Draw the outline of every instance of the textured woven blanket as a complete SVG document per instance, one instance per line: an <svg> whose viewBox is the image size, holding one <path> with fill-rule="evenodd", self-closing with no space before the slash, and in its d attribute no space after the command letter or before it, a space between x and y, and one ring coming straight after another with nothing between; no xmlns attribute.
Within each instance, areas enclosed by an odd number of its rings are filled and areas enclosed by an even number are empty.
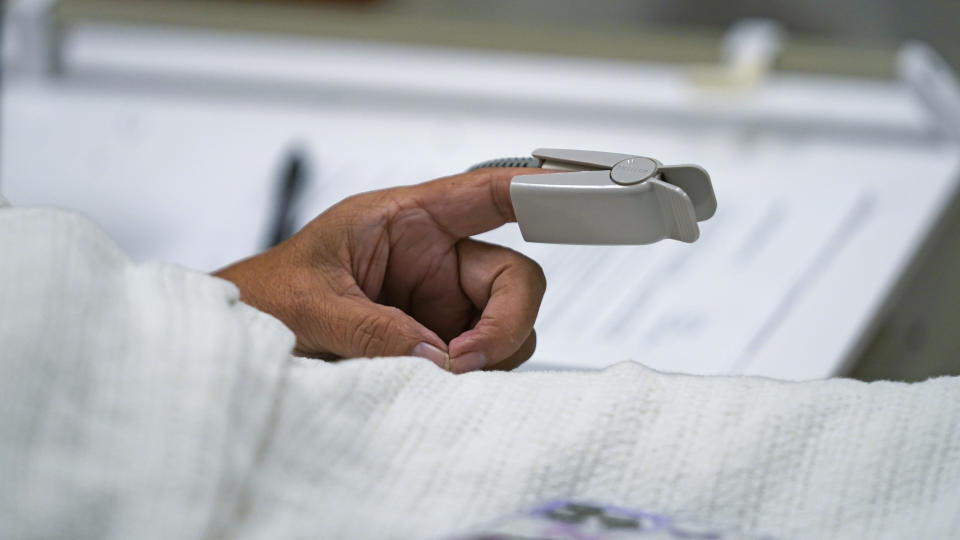
<svg viewBox="0 0 960 540"><path fill-rule="evenodd" d="M587 500L695 519L743 531L789 538L960 538L960 379L942 378L917 384L862 383L844 379L796 384L753 378L711 378L662 374L628 362L593 373L475 373L455 377L420 359L395 358L327 363L290 357L294 336L278 321L239 302L233 285L187 269L163 264L135 265L89 220L64 212L6 207L0 212L0 538L438 538L557 497Z"/></svg>

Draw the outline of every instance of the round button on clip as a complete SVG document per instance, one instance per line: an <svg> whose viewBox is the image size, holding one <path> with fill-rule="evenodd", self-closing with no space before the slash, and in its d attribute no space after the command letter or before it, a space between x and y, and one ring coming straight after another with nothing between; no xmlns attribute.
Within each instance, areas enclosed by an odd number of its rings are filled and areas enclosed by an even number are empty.
<svg viewBox="0 0 960 540"><path fill-rule="evenodd" d="M632 185L640 183L657 174L659 167L657 162L651 158L643 157L633 157L616 163L612 169L610 175L611 180L617 184L626 185Z"/></svg>

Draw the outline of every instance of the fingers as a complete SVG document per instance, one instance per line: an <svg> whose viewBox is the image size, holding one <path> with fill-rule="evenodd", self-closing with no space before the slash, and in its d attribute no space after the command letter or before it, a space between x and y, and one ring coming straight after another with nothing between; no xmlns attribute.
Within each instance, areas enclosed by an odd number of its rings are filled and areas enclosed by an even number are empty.
<svg viewBox="0 0 960 540"><path fill-rule="evenodd" d="M362 296L338 296L331 303L328 313L329 322L321 332L319 339L327 350L341 357L419 356L430 360L443 369L450 368L446 344L433 332L399 309L375 303Z"/></svg>
<svg viewBox="0 0 960 540"><path fill-rule="evenodd" d="M513 177L519 175L555 172L536 168L504 168L492 167L436 180L412 187L410 192L419 206L428 212L439 226L458 238L463 238L491 230L516 219L510 197L510 182Z"/></svg>
<svg viewBox="0 0 960 540"><path fill-rule="evenodd" d="M460 267L461 286L468 297L482 312L476 325L450 342L449 349L451 370L458 373L497 366L516 355L530 338L546 285L542 270L534 261L512 250L466 238L457 244ZM535 346L535 337L528 345Z"/></svg>

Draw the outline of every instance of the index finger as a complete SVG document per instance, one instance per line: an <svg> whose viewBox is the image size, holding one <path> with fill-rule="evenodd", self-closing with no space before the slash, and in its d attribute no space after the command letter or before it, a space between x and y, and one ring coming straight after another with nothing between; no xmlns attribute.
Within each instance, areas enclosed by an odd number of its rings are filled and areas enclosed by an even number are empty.
<svg viewBox="0 0 960 540"><path fill-rule="evenodd" d="M506 223L516 220L510 196L510 183L512 178L519 175L556 172L537 168L517 168L491 167L442 178L414 186L410 190L416 204L428 212L441 228L460 238L464 238L494 229Z"/></svg>

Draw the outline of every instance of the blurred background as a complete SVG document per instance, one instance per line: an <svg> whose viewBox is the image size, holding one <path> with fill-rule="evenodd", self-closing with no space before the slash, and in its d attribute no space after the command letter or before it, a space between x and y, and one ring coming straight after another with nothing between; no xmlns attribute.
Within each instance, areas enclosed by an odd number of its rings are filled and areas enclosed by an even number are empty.
<svg viewBox="0 0 960 540"><path fill-rule="evenodd" d="M960 65L960 3L932 0L917 2L684 1L250 0L10 0L4 3L0 191L16 206L52 206L78 211L94 219L137 261L164 260L207 272L268 247L350 193L428 180L494 157L527 155L536 147L568 147L648 155L667 163L698 163L712 173L720 208L693 246L668 242L642 247L545 246L524 243L512 225L485 236L531 255L543 264L551 285L538 326L540 343L533 367L596 368L630 358L667 371L713 374L754 374L799 380L842 375L913 380L960 371L960 202L960 91L954 69Z"/></svg>

